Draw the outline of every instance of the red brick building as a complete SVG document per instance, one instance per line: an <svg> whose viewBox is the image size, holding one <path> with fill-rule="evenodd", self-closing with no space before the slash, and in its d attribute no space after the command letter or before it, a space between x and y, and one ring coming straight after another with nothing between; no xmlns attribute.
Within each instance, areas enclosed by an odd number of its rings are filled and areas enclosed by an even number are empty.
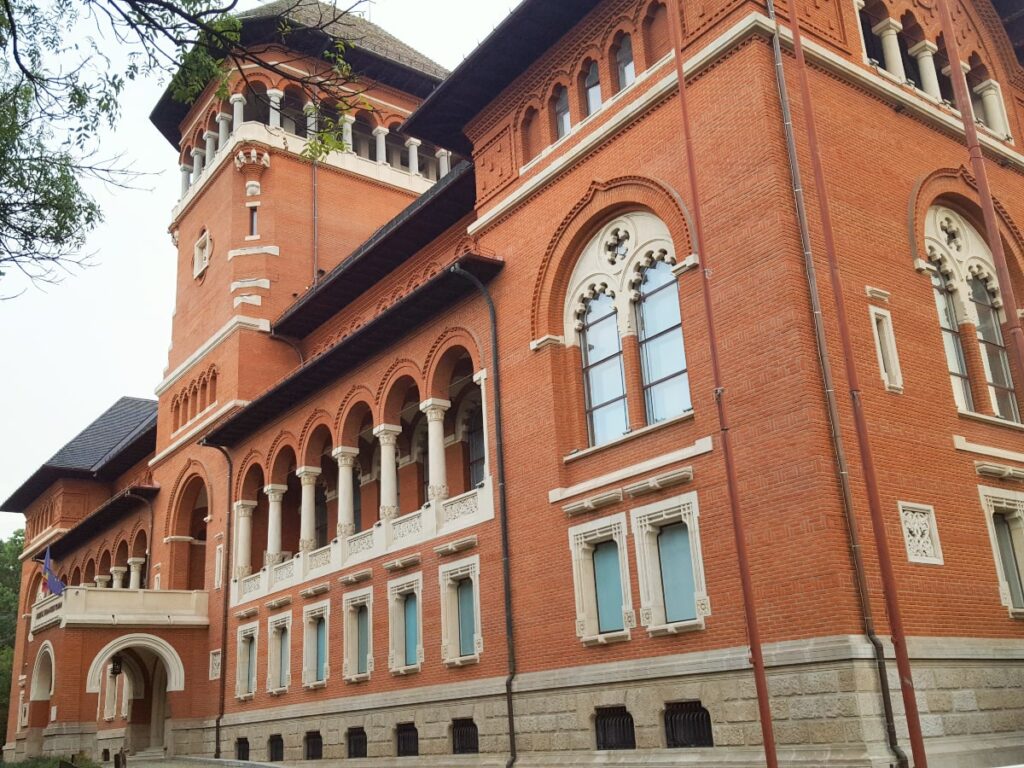
<svg viewBox="0 0 1024 768"><path fill-rule="evenodd" d="M788 765L889 766L910 755L919 733L930 765L994 766L1024 761L1024 376L1014 352L1024 278L1024 16L1013 0L948 0L987 177L970 160L938 0L833 0L799 4L800 57L788 11L752 0L713 0L677 5L656 0L526 0L451 74L359 18L336 28L366 89L366 109L339 116L347 148L312 161L302 150L317 121L287 81L266 71L230 72L226 101L213 86L188 109L164 97L152 119L180 154L183 193L169 226L180 252L172 345L157 402L122 399L37 471L3 506L27 514L27 540L6 756L128 751L282 760L412 757L425 765L596 765L663 765ZM246 18L247 30L275 29L282 13L306 24L316 9L275 3ZM66 592L46 596L36 561L48 547ZM689 125L684 122L673 41L679 37ZM894 648L905 650L914 681L898 674ZM281 56L313 67L301 45Z"/></svg>

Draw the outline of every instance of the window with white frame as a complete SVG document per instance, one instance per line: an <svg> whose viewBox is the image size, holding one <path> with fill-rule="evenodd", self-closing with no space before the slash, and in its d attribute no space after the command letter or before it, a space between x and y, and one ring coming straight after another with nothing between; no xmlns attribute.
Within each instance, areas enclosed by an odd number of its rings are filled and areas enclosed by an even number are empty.
<svg viewBox="0 0 1024 768"><path fill-rule="evenodd" d="M648 265L643 268L636 301L641 367L647 423L652 424L681 415L692 410L679 300L677 281L670 264L664 260L665 251L658 254L650 253L639 263Z"/></svg>
<svg viewBox="0 0 1024 768"><path fill-rule="evenodd" d="M937 269L932 269L930 275L934 292L944 350L956 404L959 410L975 411L969 377L967 370L962 340L957 319L957 313L952 293L948 286L946 279Z"/></svg>
<svg viewBox="0 0 1024 768"><path fill-rule="evenodd" d="M571 131L571 120L568 89L564 86L558 86L556 89L552 98L552 104L554 117L555 135L557 139L561 139Z"/></svg>
<svg viewBox="0 0 1024 768"><path fill-rule="evenodd" d="M257 666L258 637L259 627L258 623L254 622L249 624L243 625L238 628L238 644L236 678L236 698L251 698L257 690Z"/></svg>
<svg viewBox="0 0 1024 768"><path fill-rule="evenodd" d="M281 692L290 686L291 626L292 616L289 612L270 617L268 621L268 669L267 690L272 693Z"/></svg>
<svg viewBox="0 0 1024 768"><path fill-rule="evenodd" d="M889 391L902 392L903 388L903 380L896 345L891 314L888 310L874 306L869 306L869 311L880 374L884 385Z"/></svg>
<svg viewBox="0 0 1024 768"><path fill-rule="evenodd" d="M927 564L944 564L934 509L933 506L904 502L898 504L908 559L911 562Z"/></svg>
<svg viewBox="0 0 1024 768"><path fill-rule="evenodd" d="M305 606L303 610L304 640L303 667L303 685L308 688L324 686L329 676L328 637L329 601L323 601L311 605Z"/></svg>
<svg viewBox="0 0 1024 768"><path fill-rule="evenodd" d="M975 275L969 282L971 297L978 318L977 335L982 353L982 359L992 403L996 414L1002 418L1013 421L1020 421L1015 392L1010 372L1009 360L1002 334L1000 320L1000 310L1001 304L996 297L997 289L986 281Z"/></svg>
<svg viewBox="0 0 1024 768"><path fill-rule="evenodd" d="M479 555L474 556L442 565L439 571L441 599L442 645L442 660L448 666L458 666L477 662L483 647L479 597Z"/></svg>
<svg viewBox="0 0 1024 768"><path fill-rule="evenodd" d="M221 589L223 585L224 553L224 548L222 544L218 544L215 549L214 580L214 589Z"/></svg>
<svg viewBox="0 0 1024 768"><path fill-rule="evenodd" d="M628 639L631 628L635 627L635 616L632 606L626 540L627 534L625 513L619 513L608 517L592 520L569 529L569 543L572 556L576 614L576 634L584 644L600 644Z"/></svg>
<svg viewBox="0 0 1024 768"><path fill-rule="evenodd" d="M981 486L979 490L990 536L999 584L1000 599L1014 617L1024 618L1024 493Z"/></svg>
<svg viewBox="0 0 1024 768"><path fill-rule="evenodd" d="M366 588L347 593L343 596L344 626L344 648L343 677L348 682L356 682L369 679L374 668L372 642L372 613L373 591L371 586Z"/></svg>
<svg viewBox="0 0 1024 768"><path fill-rule="evenodd" d="M698 499L695 491L630 510L630 514L636 550L640 592L640 621L651 635L669 634L704 628L704 618L710 614L710 604L705 583L700 542Z"/></svg>
<svg viewBox="0 0 1024 768"><path fill-rule="evenodd" d="M422 617L421 597L422 593L422 573L417 573L388 581L390 646L389 653L389 667L393 674L406 674L419 671L424 657L423 652L421 627Z"/></svg>
<svg viewBox="0 0 1024 768"><path fill-rule="evenodd" d="M194 246L193 261L193 276L197 278L204 273L210 262L212 247L212 240L206 230L203 231Z"/></svg>

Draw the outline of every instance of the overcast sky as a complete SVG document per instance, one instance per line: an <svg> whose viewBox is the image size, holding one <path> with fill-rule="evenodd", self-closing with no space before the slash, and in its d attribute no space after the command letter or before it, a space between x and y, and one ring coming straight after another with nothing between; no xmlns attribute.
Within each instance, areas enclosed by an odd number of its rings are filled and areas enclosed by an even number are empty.
<svg viewBox="0 0 1024 768"><path fill-rule="evenodd" d="M103 155L121 154L138 169L159 174L144 179L140 190L93 189L107 219L91 236L86 251L96 253L96 265L42 291L32 288L16 299L0 302L0 502L6 499L32 472L122 395L152 397L166 365L174 297L174 250L166 227L180 187L176 152L149 122L148 115L163 91L163 83L154 80L130 84L124 98L123 113L116 130L105 133L101 141ZM377 0L368 10L371 20L451 70L505 17L516 0ZM0 513L0 539L24 525L22 515ZM0 293L8 294L11 286L0 282Z"/></svg>

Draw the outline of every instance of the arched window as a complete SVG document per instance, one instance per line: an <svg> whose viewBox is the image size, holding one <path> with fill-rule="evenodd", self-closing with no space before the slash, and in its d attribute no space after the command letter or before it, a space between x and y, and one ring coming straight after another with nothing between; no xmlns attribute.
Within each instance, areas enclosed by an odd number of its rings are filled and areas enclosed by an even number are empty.
<svg viewBox="0 0 1024 768"><path fill-rule="evenodd" d="M652 424L677 416L692 410L676 279L669 265L664 261L658 260L645 270L640 289L640 299L637 305L639 338L647 423Z"/></svg>
<svg viewBox="0 0 1024 768"><path fill-rule="evenodd" d="M651 7L646 18L644 27L645 43L647 54L645 59L649 62L657 62L672 49L671 27L666 4L658 3Z"/></svg>
<svg viewBox="0 0 1024 768"><path fill-rule="evenodd" d="M593 114L601 108L602 100L599 70L597 62L592 60L584 71L583 82L582 80L584 101L587 116Z"/></svg>
<svg viewBox="0 0 1024 768"><path fill-rule="evenodd" d="M931 274L945 353L954 393L954 398L958 408L973 412L974 406L959 327L952 296L945 280L936 269Z"/></svg>
<svg viewBox="0 0 1024 768"><path fill-rule="evenodd" d="M884 66L885 57L880 38L873 31L875 26L885 18L884 13L876 15L866 8L861 8L858 13L858 18L864 46L865 57L868 61L880 66Z"/></svg>
<svg viewBox="0 0 1024 768"><path fill-rule="evenodd" d="M558 86L555 90L552 99L552 107L554 122L554 129L556 138L560 139L567 135L571 129L571 120L569 102L568 89L564 86Z"/></svg>
<svg viewBox="0 0 1024 768"><path fill-rule="evenodd" d="M619 40L614 50L614 59L618 90L622 90L634 83L636 78L636 73L631 35L625 34Z"/></svg>
<svg viewBox="0 0 1024 768"><path fill-rule="evenodd" d="M592 445L599 445L622 435L628 430L628 420L622 349L615 304L607 293L601 293L588 301L581 332L581 343L583 355L583 368L586 387L587 403L586 409Z"/></svg>

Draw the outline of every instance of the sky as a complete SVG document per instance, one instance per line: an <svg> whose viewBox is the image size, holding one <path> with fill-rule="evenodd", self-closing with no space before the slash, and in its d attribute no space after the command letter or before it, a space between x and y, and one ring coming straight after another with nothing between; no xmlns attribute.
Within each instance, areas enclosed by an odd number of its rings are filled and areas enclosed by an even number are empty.
<svg viewBox="0 0 1024 768"><path fill-rule="evenodd" d="M175 252L167 228L180 186L176 152L149 122L148 116L163 91L165 83L152 79L129 84L124 95L123 111L116 128L100 135L100 153L105 156L121 154L125 162L149 174L129 190L93 185L89 188L102 207L106 221L90 235L84 252L94 254L94 266L67 276L60 285L30 288L16 298L0 302L0 501L4 500L48 458L123 395L153 398L167 361L174 297ZM516 0L380 0L363 7L371 20L447 68L452 70L508 13ZM0 512L0 540L25 524L22 515ZM7 295L11 286L0 283L0 294Z"/></svg>

